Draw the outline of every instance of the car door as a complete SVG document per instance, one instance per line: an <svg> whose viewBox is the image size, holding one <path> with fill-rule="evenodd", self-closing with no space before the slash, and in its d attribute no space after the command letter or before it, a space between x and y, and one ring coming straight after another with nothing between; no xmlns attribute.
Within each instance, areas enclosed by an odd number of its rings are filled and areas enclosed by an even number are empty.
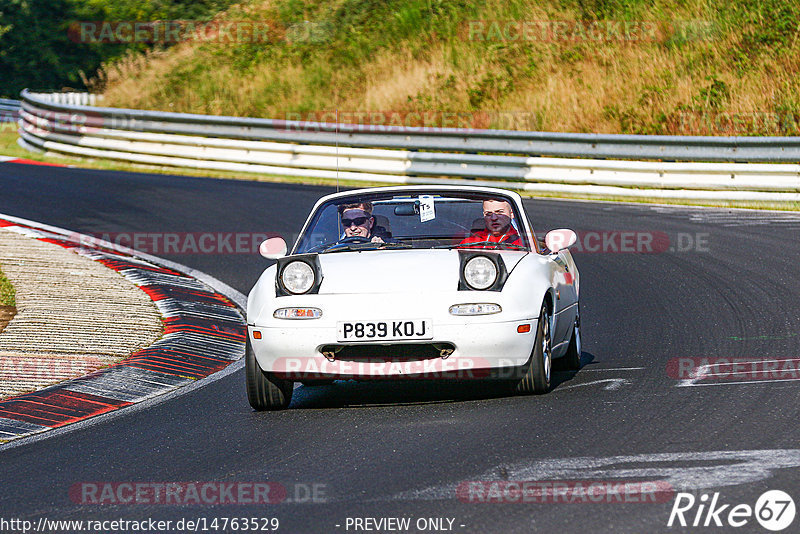
<svg viewBox="0 0 800 534"><path fill-rule="evenodd" d="M554 348L558 345L569 341L577 310L578 292L578 276L577 269L569 251L565 249L550 255L554 270L553 283L555 292L554 309L555 324L553 326L553 333L552 342Z"/></svg>

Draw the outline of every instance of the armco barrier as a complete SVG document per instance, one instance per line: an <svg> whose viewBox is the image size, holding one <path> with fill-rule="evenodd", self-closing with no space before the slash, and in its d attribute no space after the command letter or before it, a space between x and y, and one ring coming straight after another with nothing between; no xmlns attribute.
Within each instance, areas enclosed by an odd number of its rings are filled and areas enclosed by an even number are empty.
<svg viewBox="0 0 800 534"><path fill-rule="evenodd" d="M16 122L19 117L19 111L21 106L21 102L16 100L0 99L0 123L5 122Z"/></svg>
<svg viewBox="0 0 800 534"><path fill-rule="evenodd" d="M94 107L91 95L39 94L23 91L19 130L23 147L81 156L169 166L377 182L408 183L460 183L491 185L537 192L558 192L610 196L637 196L719 200L800 201L800 165L774 162L800 162L800 137L700 137L567 134L490 130L371 126L212 116ZM638 161L578 159L573 156L594 156L635 159L663 159L675 161ZM701 160L715 163L677 162L683 160Z"/></svg>

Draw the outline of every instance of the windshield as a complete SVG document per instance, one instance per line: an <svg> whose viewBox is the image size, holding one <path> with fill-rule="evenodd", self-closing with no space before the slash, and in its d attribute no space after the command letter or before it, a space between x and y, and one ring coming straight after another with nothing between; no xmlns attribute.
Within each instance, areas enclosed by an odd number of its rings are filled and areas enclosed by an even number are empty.
<svg viewBox="0 0 800 534"><path fill-rule="evenodd" d="M341 197L322 204L313 215L309 224L298 240L294 253L320 253L383 248L477 248L530 251L530 238L526 236L522 217L511 199L501 195L446 193L399 194L395 192Z"/></svg>

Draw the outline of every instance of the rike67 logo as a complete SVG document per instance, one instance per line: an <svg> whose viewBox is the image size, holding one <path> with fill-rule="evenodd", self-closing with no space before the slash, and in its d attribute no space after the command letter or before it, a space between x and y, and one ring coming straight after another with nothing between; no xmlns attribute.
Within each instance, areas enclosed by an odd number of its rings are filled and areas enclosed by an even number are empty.
<svg viewBox="0 0 800 534"><path fill-rule="evenodd" d="M769 490L762 494L757 500L754 506L742 503L734 505L722 502L719 491L711 495L703 494L698 497L690 493L681 492L677 495L670 514L667 526L698 527L742 527L751 523L753 518L765 529L776 532L786 529L793 523L796 513L795 504L791 496L781 490Z"/></svg>

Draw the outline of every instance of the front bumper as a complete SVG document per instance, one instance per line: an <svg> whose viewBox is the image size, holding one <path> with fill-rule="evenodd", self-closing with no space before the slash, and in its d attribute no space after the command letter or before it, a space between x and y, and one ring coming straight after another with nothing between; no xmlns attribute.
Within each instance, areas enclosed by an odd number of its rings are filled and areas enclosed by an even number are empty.
<svg viewBox="0 0 800 534"><path fill-rule="evenodd" d="M499 375L496 371L517 369L526 363L532 351L536 329L536 318L507 321L490 321L486 315L448 322L433 322L434 339L414 342L402 341L375 343L338 343L335 321L330 321L326 324L315 324L318 320L298 321L282 321L285 325L264 327L248 325L248 334L259 365L262 369L289 378L296 379L325 377L330 378L480 378ZM530 332L518 333L518 325L531 325ZM255 339L253 331L258 331L262 339ZM438 351L443 347L448 347L443 354ZM333 353L332 348L343 349Z"/></svg>

